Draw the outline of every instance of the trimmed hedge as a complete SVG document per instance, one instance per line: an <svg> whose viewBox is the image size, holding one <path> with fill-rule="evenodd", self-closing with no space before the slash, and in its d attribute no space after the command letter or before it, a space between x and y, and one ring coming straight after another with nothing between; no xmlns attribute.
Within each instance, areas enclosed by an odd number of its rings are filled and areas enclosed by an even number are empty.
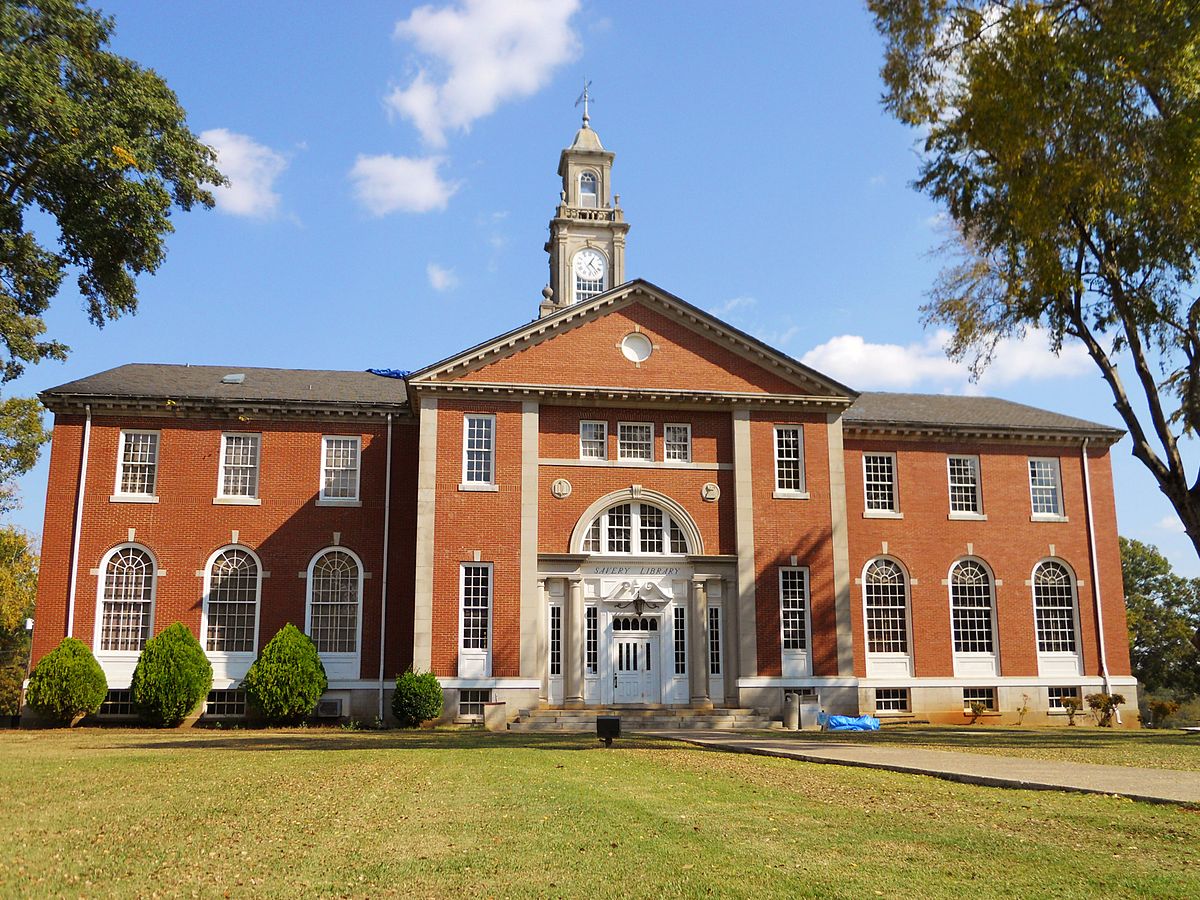
<svg viewBox="0 0 1200 900"><path fill-rule="evenodd" d="M200 643L186 626L178 621L145 643L131 680L131 701L150 724L171 727L177 726L200 706L212 688L213 674L211 665Z"/></svg>
<svg viewBox="0 0 1200 900"><path fill-rule="evenodd" d="M328 680L315 645L310 637L288 622L266 645L250 668L242 684L248 700L269 724L297 724L311 714L328 685Z"/></svg>
<svg viewBox="0 0 1200 900"><path fill-rule="evenodd" d="M81 641L69 637L63 639L58 646L40 660L30 676L26 697L27 704L40 713L61 723L70 724L77 716L93 714L99 710L106 697L108 688L105 674L89 648Z"/></svg>
<svg viewBox="0 0 1200 900"><path fill-rule="evenodd" d="M438 718L442 715L444 696L440 683L433 673L416 674L410 668L397 677L392 703L392 711L400 726L406 728L417 728L422 722Z"/></svg>

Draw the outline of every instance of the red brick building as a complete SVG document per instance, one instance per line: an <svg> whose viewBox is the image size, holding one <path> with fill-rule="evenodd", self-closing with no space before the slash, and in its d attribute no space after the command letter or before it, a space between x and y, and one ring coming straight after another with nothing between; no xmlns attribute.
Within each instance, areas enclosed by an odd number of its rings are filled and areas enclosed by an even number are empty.
<svg viewBox="0 0 1200 900"><path fill-rule="evenodd" d="M1030 722L1055 714L1063 698L1109 687L1133 702L1109 452L1121 431L1059 414L990 398L857 393L623 269L627 225L611 185L612 157L586 123L561 158L562 196L549 229L550 279L537 320L400 379L372 373L132 364L52 389L41 397L55 417L34 650L35 661L69 633L92 645L110 680L110 715L124 712L130 674L144 640L177 620L194 629L213 662L216 679L210 714L237 714L240 682L258 649L289 621L313 635L331 679L325 713L370 716L380 709L393 676L408 666L437 673L446 691L448 716L470 718L488 701L507 702L510 715L527 708L643 705L780 711L785 689L814 693L825 710L959 721L973 699L1010 718L1024 705Z"/></svg>

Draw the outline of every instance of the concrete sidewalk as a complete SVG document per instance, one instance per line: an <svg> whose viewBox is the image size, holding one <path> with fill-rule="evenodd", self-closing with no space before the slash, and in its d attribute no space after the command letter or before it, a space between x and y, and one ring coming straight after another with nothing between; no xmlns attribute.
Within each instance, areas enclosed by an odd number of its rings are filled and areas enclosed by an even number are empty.
<svg viewBox="0 0 1200 900"><path fill-rule="evenodd" d="M795 759L808 762L864 767L931 776L971 784L1039 790L1056 790L1117 795L1143 801L1200 806L1200 772L1049 761L996 755L807 740L802 733L780 738L721 732L654 732L655 737L669 738L715 749Z"/></svg>

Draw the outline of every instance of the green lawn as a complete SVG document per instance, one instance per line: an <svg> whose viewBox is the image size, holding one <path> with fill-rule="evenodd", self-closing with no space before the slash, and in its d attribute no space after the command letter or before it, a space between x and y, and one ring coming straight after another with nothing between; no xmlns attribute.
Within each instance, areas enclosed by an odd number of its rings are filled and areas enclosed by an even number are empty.
<svg viewBox="0 0 1200 900"><path fill-rule="evenodd" d="M1200 771L1200 734L1187 734L1177 730L1131 730L1084 727L1015 728L1010 726L914 726L888 726L875 733L827 733L805 732L794 735L800 740L841 741L869 744L996 754L1051 760L1196 771ZM791 733L774 731L769 736L777 738Z"/></svg>
<svg viewBox="0 0 1200 900"><path fill-rule="evenodd" d="M1194 897L1200 894L1200 812L1096 796L990 789L907 775L702 750L677 743L626 738L606 751L591 736L493 735L479 732L175 731L89 729L51 732L0 732L0 789L5 813L0 836L0 896L95 895L304 896L816 896Z"/></svg>

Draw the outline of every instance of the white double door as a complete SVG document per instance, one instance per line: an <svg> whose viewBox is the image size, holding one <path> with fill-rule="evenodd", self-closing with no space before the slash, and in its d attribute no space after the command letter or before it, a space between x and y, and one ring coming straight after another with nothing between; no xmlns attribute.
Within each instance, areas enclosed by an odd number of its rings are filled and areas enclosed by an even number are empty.
<svg viewBox="0 0 1200 900"><path fill-rule="evenodd" d="M657 671L660 662L659 649L659 637L656 631L638 634L614 635L612 641L614 682L614 703L659 703L661 694L661 674Z"/></svg>

